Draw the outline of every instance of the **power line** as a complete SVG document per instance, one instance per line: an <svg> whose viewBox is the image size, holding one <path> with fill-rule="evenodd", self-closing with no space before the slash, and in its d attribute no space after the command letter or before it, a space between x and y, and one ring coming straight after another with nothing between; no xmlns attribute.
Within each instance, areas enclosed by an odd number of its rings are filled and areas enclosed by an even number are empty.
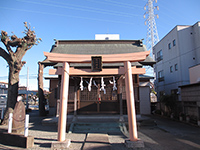
<svg viewBox="0 0 200 150"><path fill-rule="evenodd" d="M178 11L177 13L178 9L170 9L167 7L166 6L168 5L165 1L161 0L160 2L162 3L166 3L162 5L164 6L162 8L166 10L168 12L169 12L173 13L173 17L170 17L174 19L175 18L174 15L175 15L179 16L176 18L181 18L185 20L185 16L181 14L183 13L179 12ZM168 17L171 15L164 14L167 15ZM159 2L159 4L160 4L160 3ZM176 21L177 21L177 20L176 19Z"/></svg>
<svg viewBox="0 0 200 150"><path fill-rule="evenodd" d="M114 6L127 8L132 9L136 9L132 7L136 7L141 8L141 6L134 5L128 4L124 5L121 3L122 4L113 3L109 3L106 1L107 2L103 1L89 0L85 0L87 1L95 3L104 4Z"/></svg>
<svg viewBox="0 0 200 150"><path fill-rule="evenodd" d="M141 6L129 4L120 2L118 2L111 0L106 0L104 1L110 2L115 4L122 5L126 6L131 7L141 8Z"/></svg>
<svg viewBox="0 0 200 150"><path fill-rule="evenodd" d="M16 0L18 1L26 3L30 3L35 4L47 6L54 7L64 8L77 10L81 11L85 11L89 12L98 13L110 15L114 15L126 17L140 17L140 15L132 15L128 13L124 13L117 11L110 11L102 9L100 9L89 7L82 6L78 5L74 5L68 4L67 5L64 3L58 3L57 1L57 4L62 4L60 5L45 3L44 3L32 1Z"/></svg>
<svg viewBox="0 0 200 150"><path fill-rule="evenodd" d="M29 79L36 79L38 76L38 74L29 74ZM21 75L19 75L19 78L22 79L27 79L27 75L25 74ZM8 79L8 76L0 76L0 79ZM44 73L43 75L50 75L48 73Z"/></svg>
<svg viewBox="0 0 200 150"><path fill-rule="evenodd" d="M82 19L92 20L96 21L109 22L115 23L126 24L133 25L137 23L134 23L127 22L117 21L111 20L99 19L95 18L83 17L72 15L59 14L53 13L44 12L38 11L34 11L30 10L20 9L5 7L0 7L0 8L5 9L13 10L18 11L22 11L26 12L35 13L47 15L51 15L65 17L77 18Z"/></svg>

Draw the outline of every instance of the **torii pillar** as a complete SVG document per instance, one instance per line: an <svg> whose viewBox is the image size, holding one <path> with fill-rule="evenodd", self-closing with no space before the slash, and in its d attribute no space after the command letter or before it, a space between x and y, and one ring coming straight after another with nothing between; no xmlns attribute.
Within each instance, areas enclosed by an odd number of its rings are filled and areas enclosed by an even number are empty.
<svg viewBox="0 0 200 150"><path fill-rule="evenodd" d="M60 95L61 101L60 100L60 105L59 109L60 108L58 124L59 124L58 129L58 141L65 141L66 126L67 122L67 111L68 97L69 81L69 64L67 62L63 62L62 80L61 85L61 91Z"/></svg>
<svg viewBox="0 0 200 150"><path fill-rule="evenodd" d="M136 116L135 108L134 91L133 82L132 77L131 64L128 60L127 62L124 62L125 72L125 79L126 91L127 107L128 119L129 127L129 131L130 141L137 141L138 139L137 131Z"/></svg>
<svg viewBox="0 0 200 150"><path fill-rule="evenodd" d="M129 140L125 140L125 143L128 148L139 148L144 147L144 142L139 139L138 138L137 127L136 116L135 103L134 94L134 90L132 76L131 62L130 61L126 61L125 63L124 61L125 80L126 92L127 110L128 115L129 133Z"/></svg>
<svg viewBox="0 0 200 150"><path fill-rule="evenodd" d="M54 149L60 149L60 147L67 148L68 148L71 143L71 141L70 139L66 139L66 134L67 116L67 109L68 99L69 81L69 63L65 62L63 62L62 76L61 83L60 101L59 112L58 129L58 141L52 142L51 148Z"/></svg>

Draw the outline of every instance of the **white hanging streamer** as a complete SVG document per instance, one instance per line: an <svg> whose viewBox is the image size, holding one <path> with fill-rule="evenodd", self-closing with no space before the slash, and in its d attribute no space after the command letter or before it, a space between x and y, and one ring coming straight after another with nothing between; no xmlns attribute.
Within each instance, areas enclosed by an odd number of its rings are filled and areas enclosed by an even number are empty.
<svg viewBox="0 0 200 150"><path fill-rule="evenodd" d="M96 85L94 86L98 88L98 86L94 80L93 79L93 84Z"/></svg>
<svg viewBox="0 0 200 150"><path fill-rule="evenodd" d="M81 76L80 87L80 88L82 92L84 87L83 84L83 80Z"/></svg>
<svg viewBox="0 0 200 150"><path fill-rule="evenodd" d="M91 91L92 81L93 77L91 77L89 83L86 81L86 82L88 85L88 91Z"/></svg>
<svg viewBox="0 0 200 150"><path fill-rule="evenodd" d="M100 91L103 90L104 92L105 95L106 93L105 85L106 86L104 83L103 77L101 77L101 86Z"/></svg>
<svg viewBox="0 0 200 150"><path fill-rule="evenodd" d="M113 82L109 80L110 84L113 84L113 91L116 90L117 90L115 77L113 75Z"/></svg>

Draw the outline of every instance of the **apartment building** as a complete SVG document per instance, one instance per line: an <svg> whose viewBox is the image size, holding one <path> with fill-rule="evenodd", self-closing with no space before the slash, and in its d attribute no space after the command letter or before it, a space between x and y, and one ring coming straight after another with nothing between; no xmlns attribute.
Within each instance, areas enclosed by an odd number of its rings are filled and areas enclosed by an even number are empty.
<svg viewBox="0 0 200 150"><path fill-rule="evenodd" d="M156 61L156 63L154 66L154 70L156 74L156 78L155 85L156 91L158 94L158 98L162 95L178 94L177 95L177 99L181 100L180 94L180 90L179 86L181 86L189 84L190 82L189 68L196 65L200 64L200 22L198 22L193 25L178 25L172 29L169 33L156 44L153 49L153 53Z"/></svg>

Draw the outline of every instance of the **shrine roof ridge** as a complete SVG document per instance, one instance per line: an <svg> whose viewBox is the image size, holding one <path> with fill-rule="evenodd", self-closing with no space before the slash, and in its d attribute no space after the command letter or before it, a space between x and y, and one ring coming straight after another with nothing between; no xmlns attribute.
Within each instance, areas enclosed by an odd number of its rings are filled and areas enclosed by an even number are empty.
<svg viewBox="0 0 200 150"><path fill-rule="evenodd" d="M115 44L113 43L118 44L131 44L138 45L138 46L142 45L142 40L55 40L55 45L58 44Z"/></svg>

